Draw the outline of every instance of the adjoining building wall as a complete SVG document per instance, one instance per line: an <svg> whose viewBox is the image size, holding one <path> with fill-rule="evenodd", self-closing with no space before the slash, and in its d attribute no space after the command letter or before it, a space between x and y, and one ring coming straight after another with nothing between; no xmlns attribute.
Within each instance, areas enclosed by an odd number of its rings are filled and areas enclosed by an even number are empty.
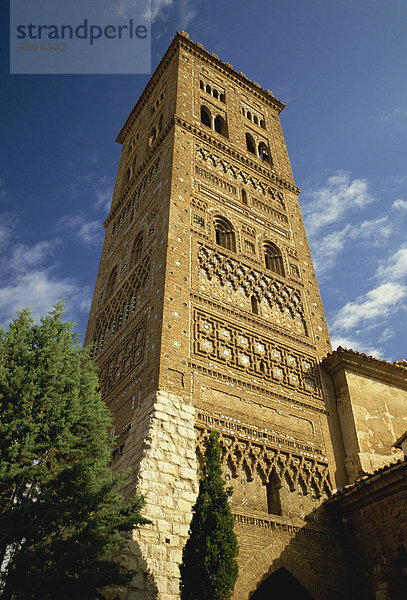
<svg viewBox="0 0 407 600"><path fill-rule="evenodd" d="M346 560L346 567L351 577L352 597L364 600L402 600L406 597L407 579L407 461L400 461L395 464L381 469L361 479L333 496L328 502L329 507L336 517Z"/></svg>
<svg viewBox="0 0 407 600"><path fill-rule="evenodd" d="M352 351L339 349L323 361L323 365L332 376L335 388L340 426L345 453L345 464L350 482L385 465L402 457L401 452L393 447L395 440L403 434L407 427L407 369L399 363L392 364Z"/></svg>

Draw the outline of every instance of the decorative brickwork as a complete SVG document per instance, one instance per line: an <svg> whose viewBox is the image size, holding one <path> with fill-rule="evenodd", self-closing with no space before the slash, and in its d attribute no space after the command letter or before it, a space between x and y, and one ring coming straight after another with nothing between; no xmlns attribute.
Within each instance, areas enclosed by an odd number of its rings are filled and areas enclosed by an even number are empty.
<svg viewBox="0 0 407 600"><path fill-rule="evenodd" d="M102 394L114 416L112 435L117 435L112 464L113 469L129 468L130 475L123 491L130 496L137 489L146 495L145 514L153 523L135 532L119 559L139 572L128 590L112 591L112 598L147 600L178 600L179 566L198 485L198 466L207 437L213 428L221 435L224 476L234 490L230 500L240 547L240 573L233 600L249 600L258 585L282 565L318 600L345 597L337 539L321 504L346 477L333 384L319 363L331 347L293 177L279 119L283 103L180 32L175 38L117 137L123 146L110 213L105 221L106 235L85 339L99 368Z"/></svg>
<svg viewBox="0 0 407 600"><path fill-rule="evenodd" d="M307 331L303 306L300 289L296 289L274 277L267 275L249 267L243 263L212 248L200 245L198 256L200 268L200 274L205 278L209 279L216 278L219 285L226 288L228 293L239 291L250 297L255 296L259 302L264 301L269 305L272 314L279 313L279 322L284 327L288 320L300 334L307 335Z"/></svg>
<svg viewBox="0 0 407 600"><path fill-rule="evenodd" d="M252 480L258 474L263 484L267 484L272 473L276 474L280 482L286 477L292 490L297 489L300 481L306 495L314 490L318 497L329 494L332 490L327 462L310 451L315 449L308 446L308 452L298 449L296 453L293 448L288 449L287 439L282 444L271 441L278 437L258 431L259 437L250 436L248 440L241 432L235 435L223 433L220 442L223 452L223 457L225 468L229 467L235 477L241 472L244 465L249 479ZM205 429L198 434L198 446L201 457L203 456L205 443L209 436L210 431ZM281 447L286 444L286 448Z"/></svg>

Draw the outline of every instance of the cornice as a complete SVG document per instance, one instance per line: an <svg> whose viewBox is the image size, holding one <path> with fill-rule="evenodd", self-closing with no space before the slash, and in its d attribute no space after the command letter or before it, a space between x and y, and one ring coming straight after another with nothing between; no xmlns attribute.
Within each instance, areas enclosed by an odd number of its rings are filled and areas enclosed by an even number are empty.
<svg viewBox="0 0 407 600"><path fill-rule="evenodd" d="M175 55L178 48L184 48L189 49L190 53L198 57L205 63L209 63L215 68L225 74L233 81L251 92L260 99L267 103L280 113L286 105L273 96L271 91L265 90L256 82L251 81L247 76L240 72L238 72L228 63L222 61L216 54L208 52L203 45L192 41L187 33L178 31L171 42L164 55L148 82L125 122L116 139L117 143L123 143L135 120L143 109L147 101L155 89L161 75L169 63Z"/></svg>
<svg viewBox="0 0 407 600"><path fill-rule="evenodd" d="M342 370L346 370L394 385L403 388L407 389L407 371L406 367L396 363L391 363L359 352L338 347L336 351L330 353L322 360L321 364L328 372L332 376Z"/></svg>
<svg viewBox="0 0 407 600"><path fill-rule="evenodd" d="M258 83L251 80L242 72L237 72L230 64L219 59L217 55L206 50L202 44L192 41L187 33L183 32L178 32L174 39L179 41L181 47L188 48L190 52L205 62L209 63L220 71L227 74L235 83L239 83L242 87L256 95L260 99L266 102L280 113L285 108L286 104L277 99L270 90L263 89Z"/></svg>

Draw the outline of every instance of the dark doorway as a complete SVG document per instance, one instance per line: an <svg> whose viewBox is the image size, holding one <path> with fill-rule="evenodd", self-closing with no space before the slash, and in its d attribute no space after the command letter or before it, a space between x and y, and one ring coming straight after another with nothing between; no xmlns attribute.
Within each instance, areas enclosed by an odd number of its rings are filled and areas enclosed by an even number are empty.
<svg viewBox="0 0 407 600"><path fill-rule="evenodd" d="M273 600L279 597L281 597L287 600L313 600L312 596L307 591L284 567L281 567L271 575L263 582L252 596L250 600Z"/></svg>

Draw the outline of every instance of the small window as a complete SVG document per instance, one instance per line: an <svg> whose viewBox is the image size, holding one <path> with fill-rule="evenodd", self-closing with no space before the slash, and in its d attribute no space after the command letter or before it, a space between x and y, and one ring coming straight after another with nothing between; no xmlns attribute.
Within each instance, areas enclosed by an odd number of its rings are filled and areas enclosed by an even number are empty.
<svg viewBox="0 0 407 600"><path fill-rule="evenodd" d="M251 309L253 314L258 315L259 313L259 307L257 298L253 295L252 297L251 295Z"/></svg>
<svg viewBox="0 0 407 600"><path fill-rule="evenodd" d="M204 90L204 85L202 80L200 80L200 89L203 90Z"/></svg>
<svg viewBox="0 0 407 600"><path fill-rule="evenodd" d="M202 106L201 109L201 123L210 128L211 128L211 116L209 111L206 107Z"/></svg>
<svg viewBox="0 0 407 600"><path fill-rule="evenodd" d="M264 244L265 262L266 268L274 272L279 275L283 276L285 275L284 270L283 259L280 251L276 245L271 242L265 242Z"/></svg>
<svg viewBox="0 0 407 600"><path fill-rule="evenodd" d="M254 140L250 133L246 133L246 143L248 152L253 153L251 154L256 155L256 149Z"/></svg>
<svg viewBox="0 0 407 600"><path fill-rule="evenodd" d="M250 121L252 120L252 116L250 112L248 110L246 117L247 115L247 119L251 120Z"/></svg>
<svg viewBox="0 0 407 600"><path fill-rule="evenodd" d="M269 150L267 146L264 142L260 142L258 148L258 155L260 159L271 164L272 164L271 158Z"/></svg>
<svg viewBox="0 0 407 600"><path fill-rule="evenodd" d="M253 121L256 125L258 124L258 120L257 116L254 115L253 117Z"/></svg>
<svg viewBox="0 0 407 600"><path fill-rule="evenodd" d="M215 99L219 99L218 98L219 95L217 90L215 88L213 91L213 96Z"/></svg>
<svg viewBox="0 0 407 600"><path fill-rule="evenodd" d="M242 189L241 192L242 203L246 205L248 204L247 195L247 193L245 189Z"/></svg>
<svg viewBox="0 0 407 600"><path fill-rule="evenodd" d="M220 98L219 98L222 103L226 103L225 98L225 94L221 93L220 96Z"/></svg>
<svg viewBox="0 0 407 600"><path fill-rule="evenodd" d="M211 88L208 84L206 87L206 92L209 94L211 94Z"/></svg>
<svg viewBox="0 0 407 600"><path fill-rule="evenodd" d="M216 236L216 242L218 245L223 247L234 252L236 251L235 237L235 233L232 225L226 218L219 216L214 218L214 225Z"/></svg>
<svg viewBox="0 0 407 600"><path fill-rule="evenodd" d="M260 128L261 126L264 130L265 128L265 122L264 120L260 120Z"/></svg>

